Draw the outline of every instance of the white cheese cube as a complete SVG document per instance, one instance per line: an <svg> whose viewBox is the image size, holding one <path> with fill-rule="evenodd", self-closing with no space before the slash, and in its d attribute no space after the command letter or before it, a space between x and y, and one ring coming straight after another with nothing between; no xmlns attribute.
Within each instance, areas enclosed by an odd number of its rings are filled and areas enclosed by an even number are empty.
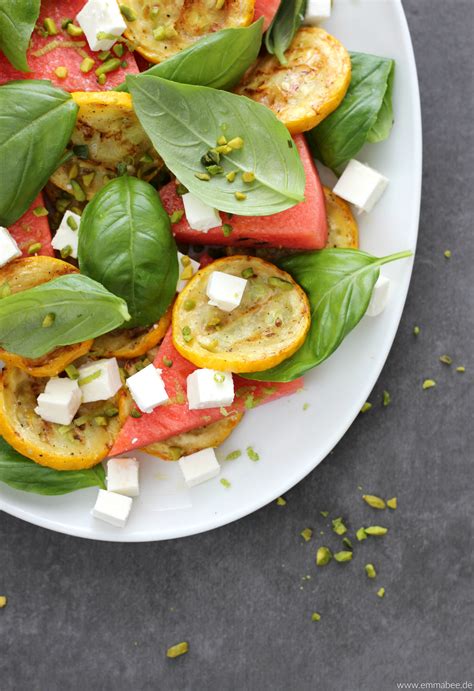
<svg viewBox="0 0 474 691"><path fill-rule="evenodd" d="M38 396L35 411L42 419L56 424L67 425L71 423L81 404L82 398L82 394L77 382L67 378L53 377L47 383L44 392Z"/></svg>
<svg viewBox="0 0 474 691"><path fill-rule="evenodd" d="M320 20L327 19L331 16L331 10L332 0L308 0L305 17L303 23L305 25L316 25Z"/></svg>
<svg viewBox="0 0 474 691"><path fill-rule="evenodd" d="M220 227L222 223L219 213L215 208L209 206L191 193L187 193L182 196L186 218L190 228L204 233L215 227Z"/></svg>
<svg viewBox="0 0 474 691"><path fill-rule="evenodd" d="M208 480L218 475L220 471L220 466L217 460L215 452L211 447L181 458L178 462L186 483L188 487L192 487Z"/></svg>
<svg viewBox="0 0 474 691"><path fill-rule="evenodd" d="M0 267L5 266L8 262L23 255L15 240L5 227L0 227Z"/></svg>
<svg viewBox="0 0 474 691"><path fill-rule="evenodd" d="M107 491L113 492L131 497L135 497L139 495L139 462L134 458L113 458L108 460L107 465Z"/></svg>
<svg viewBox="0 0 474 691"><path fill-rule="evenodd" d="M229 372L220 372L210 369L205 368L196 370L187 377L187 390L188 406L190 410L224 407L231 405L234 399L234 386L232 374Z"/></svg>
<svg viewBox="0 0 474 691"><path fill-rule="evenodd" d="M103 33L115 36L120 37L127 27L118 5L117 0L88 0L81 11L77 15L76 20L83 30L92 51L107 51L114 45L115 40L111 38L98 39L98 34Z"/></svg>
<svg viewBox="0 0 474 691"><path fill-rule="evenodd" d="M106 400L114 396L118 392L122 385L119 368L116 358L109 358L87 363L79 368L79 377L78 382L82 392L84 403Z"/></svg>
<svg viewBox="0 0 474 691"><path fill-rule="evenodd" d="M69 248L70 250L67 255L73 258L77 259L78 255L78 246L79 230L81 219L79 215L67 209L51 242L53 248L59 251Z"/></svg>
<svg viewBox="0 0 474 691"><path fill-rule="evenodd" d="M179 278L177 286L177 292L181 292L195 273L199 270L200 264L198 261L194 260L178 251L178 258Z"/></svg>
<svg viewBox="0 0 474 691"><path fill-rule="evenodd" d="M367 165L361 163L354 159L351 159L345 169L338 181L333 190L335 194L358 207L360 211L370 212L380 198L388 184L389 180L378 172Z"/></svg>
<svg viewBox="0 0 474 691"><path fill-rule="evenodd" d="M91 512L93 517L117 527L124 527L129 516L133 501L131 497L101 489L99 489L97 499L94 507Z"/></svg>
<svg viewBox="0 0 474 691"><path fill-rule="evenodd" d="M377 316L383 312L389 300L390 288L390 280L386 277L380 274L374 286L372 294L366 313L367 316L373 317Z"/></svg>
<svg viewBox="0 0 474 691"><path fill-rule="evenodd" d="M233 275L218 271L212 272L207 284L206 293L209 299L209 304L217 307L224 311L229 312L237 308L240 304L247 284L247 280Z"/></svg>
<svg viewBox="0 0 474 691"><path fill-rule="evenodd" d="M162 370L156 368L151 364L128 378L126 382L133 399L140 410L145 413L151 413L154 408L166 402L169 398L166 391L164 383L161 376Z"/></svg>

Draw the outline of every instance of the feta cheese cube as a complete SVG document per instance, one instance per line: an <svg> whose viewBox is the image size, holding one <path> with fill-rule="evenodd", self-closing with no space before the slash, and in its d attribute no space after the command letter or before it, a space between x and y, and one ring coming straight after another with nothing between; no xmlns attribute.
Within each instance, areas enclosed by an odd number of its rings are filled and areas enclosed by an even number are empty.
<svg viewBox="0 0 474 691"><path fill-rule="evenodd" d="M177 460L188 488L202 483L218 475L220 471L220 466L217 460L215 452L213 448L208 448Z"/></svg>
<svg viewBox="0 0 474 691"><path fill-rule="evenodd" d="M35 411L42 419L56 424L67 425L71 423L81 404L82 398L82 394L77 382L67 378L53 377L47 383L44 392L38 396Z"/></svg>
<svg viewBox="0 0 474 691"><path fill-rule="evenodd" d="M205 368L196 370L187 377L187 390L188 406L190 410L205 409L219 407L223 407L231 405L234 399L234 386L232 374L229 372L219 372L212 369Z"/></svg>
<svg viewBox="0 0 474 691"><path fill-rule="evenodd" d="M315 25L321 20L329 18L331 15L331 10L332 0L308 0L305 17L303 23L305 25Z"/></svg>
<svg viewBox="0 0 474 691"><path fill-rule="evenodd" d="M139 495L139 462L134 458L110 458L107 463L107 491L113 492L131 497L135 497Z"/></svg>
<svg viewBox="0 0 474 691"><path fill-rule="evenodd" d="M79 377L78 382L81 389L84 403L106 400L112 397L118 392L122 385L119 368L116 358L109 358L87 363L79 368Z"/></svg>
<svg viewBox="0 0 474 691"><path fill-rule="evenodd" d="M8 262L23 255L15 240L11 235L6 228L0 226L0 267L5 266Z"/></svg>
<svg viewBox="0 0 474 691"><path fill-rule="evenodd" d="M370 212L382 195L385 189L388 184L389 180L381 174L367 165L361 163L354 159L351 159L345 169L338 181L333 190L335 194L358 207L360 211Z"/></svg>
<svg viewBox="0 0 474 691"><path fill-rule="evenodd" d="M129 516L133 501L131 497L105 490L99 489L97 499L94 507L91 512L93 517L117 527L124 527Z"/></svg>
<svg viewBox="0 0 474 691"><path fill-rule="evenodd" d="M187 193L182 196L186 218L191 229L199 231L204 233L215 227L220 227L222 223L219 213L216 209L211 207L202 201L197 197L191 193Z"/></svg>
<svg viewBox="0 0 474 691"><path fill-rule="evenodd" d="M103 33L119 37L125 31L127 27L116 0L89 0L77 15L76 20L83 30L92 51L107 51L114 45L115 40L108 38L98 39L98 34Z"/></svg>
<svg viewBox="0 0 474 691"><path fill-rule="evenodd" d="M247 280L224 272L214 271L211 275L207 284L206 293L209 300L208 304L215 306L226 312L230 312L237 308L240 304L247 284Z"/></svg>
<svg viewBox="0 0 474 691"><path fill-rule="evenodd" d="M375 284L369 304L366 313L367 316L373 317L377 316L383 312L389 300L390 288L390 280L386 277L380 274Z"/></svg>
<svg viewBox="0 0 474 691"><path fill-rule="evenodd" d="M198 261L194 260L178 251L178 258L179 278L177 286L177 292L181 292L187 284L188 280L199 270L200 264Z"/></svg>
<svg viewBox="0 0 474 691"><path fill-rule="evenodd" d="M145 413L151 413L154 408L166 402L169 398L166 391L164 383L161 376L162 370L156 368L151 364L128 378L126 382L133 399L140 410Z"/></svg>
<svg viewBox="0 0 474 691"><path fill-rule="evenodd" d="M77 259L78 255L78 246L79 230L81 219L79 215L67 209L51 242L53 248L59 251L69 248L68 256Z"/></svg>

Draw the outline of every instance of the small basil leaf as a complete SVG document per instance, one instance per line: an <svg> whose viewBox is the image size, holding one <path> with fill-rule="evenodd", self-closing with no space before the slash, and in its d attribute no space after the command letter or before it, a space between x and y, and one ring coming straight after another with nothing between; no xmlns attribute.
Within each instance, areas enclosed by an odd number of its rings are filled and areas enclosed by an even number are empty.
<svg viewBox="0 0 474 691"><path fill-rule="evenodd" d="M0 481L15 489L42 495L61 495L85 488L94 487L106 489L104 468L101 464L89 469L70 471L59 471L40 465L21 455L0 438Z"/></svg>
<svg viewBox="0 0 474 691"><path fill-rule="evenodd" d="M69 94L55 87L45 80L26 80L10 82L0 87L0 178L2 182L0 188L0 225L8 227L24 214L60 163L74 127L78 108Z"/></svg>
<svg viewBox="0 0 474 691"><path fill-rule="evenodd" d="M393 120L392 103L391 99L395 62L390 59L362 53L351 53L352 73L350 86L340 106L306 135L315 156L336 173L352 158L357 154L367 141L381 141L389 136Z"/></svg>
<svg viewBox="0 0 474 691"><path fill-rule="evenodd" d="M261 46L263 20L262 18L248 27L224 29L207 35L186 49L145 71L141 75L156 76L176 82L211 87L216 89L231 90L239 81L249 66L255 62ZM115 90L122 91L127 91L127 85L123 84Z"/></svg>
<svg viewBox="0 0 474 691"><path fill-rule="evenodd" d="M40 0L2 0L0 7L0 49L5 55L15 69L25 72L29 71L27 60L27 51L32 33L40 12Z"/></svg>
<svg viewBox="0 0 474 691"><path fill-rule="evenodd" d="M359 250L327 249L288 257L280 262L281 268L290 273L306 292L310 301L312 322L309 333L302 347L292 356L277 366L263 372L244 375L246 378L267 381L291 381L321 363L329 357L364 316L382 265L399 259L411 256L411 252L402 252L379 259Z"/></svg>
<svg viewBox="0 0 474 691"><path fill-rule="evenodd" d="M131 320L127 327L144 326L157 322L169 306L175 294L178 277L177 248L171 232L170 220L161 203L160 197L151 185L134 177L123 176L113 180L97 193L87 206L81 220L78 255L81 272L98 281L109 290L126 301L131 315Z"/></svg>
<svg viewBox="0 0 474 691"><path fill-rule="evenodd" d="M86 276L78 274L70 274L18 293L3 298L0 302L0 345L4 350L30 358L41 357L57 347L73 344L99 336L121 326L129 317L126 302L112 294L101 285Z"/></svg>
<svg viewBox="0 0 474 691"><path fill-rule="evenodd" d="M298 153L286 128L268 108L247 98L205 87L174 83L159 77L141 75L136 77L127 77L127 84L132 95L135 111L142 125L167 166L187 189L209 205L224 211L241 215L269 215L286 209L304 200L305 175ZM197 179L196 174L207 172L200 162L201 157L210 149L216 146L217 139L224 133L228 139L240 137L245 141L243 147L221 157L222 174L216 175L208 182ZM227 181L225 175L232 171L239 173L252 172L256 180L250 184L244 183L238 174L233 184ZM246 197L242 202L235 198L235 192L245 193Z"/></svg>
<svg viewBox="0 0 474 691"><path fill-rule="evenodd" d="M290 45L304 18L306 11L307 0L281 0L280 4L274 18L267 31L265 37L265 43L268 53L275 54L281 64L286 66L287 62L284 54Z"/></svg>

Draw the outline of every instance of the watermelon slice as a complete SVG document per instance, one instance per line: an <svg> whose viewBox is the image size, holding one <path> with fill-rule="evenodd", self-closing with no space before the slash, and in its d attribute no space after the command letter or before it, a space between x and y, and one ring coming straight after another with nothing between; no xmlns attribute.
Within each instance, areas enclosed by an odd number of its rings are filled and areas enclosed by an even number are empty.
<svg viewBox="0 0 474 691"><path fill-rule="evenodd" d="M264 26L263 28L265 32L271 23L277 11L280 4L280 0L255 0L255 7L254 22L262 16L264 17Z"/></svg>
<svg viewBox="0 0 474 691"><path fill-rule="evenodd" d="M197 368L183 357L174 349L170 328L160 347L153 364L162 370L162 377L171 402L157 408L151 414L144 414L138 418L129 417L122 428L109 456L113 456L130 450L144 447L153 443L167 439L171 436L186 432L209 424L222 418L222 409L214 408L203 410L189 410L186 397L186 378ZM233 404L226 408L227 412L247 410L256 406L294 393L302 388L303 380L299 379L288 383L279 383L251 382L234 374L234 383L236 394ZM165 366L171 362L172 366Z"/></svg>
<svg viewBox="0 0 474 691"><path fill-rule="evenodd" d="M99 85L94 70L102 64L97 57L99 53L90 51L85 36L74 38L61 28L62 21L67 18L74 19L86 3L86 0L42 0L40 15L36 26L42 28L44 19L48 17L54 20L58 31L58 35L43 37L36 28L32 36L27 56L28 63L32 71L28 73L21 72L14 69L3 54L0 54L0 84L19 79L49 79L57 86L67 91L99 91L112 89L123 82L127 74L133 74L139 71L133 55L126 49L121 59L126 62L126 66L108 74L105 85ZM85 74L79 69L84 57L94 58L95 66L91 71ZM58 78L55 73L56 67L65 67L68 71L67 77L63 79Z"/></svg>
<svg viewBox="0 0 474 691"><path fill-rule="evenodd" d="M26 213L14 224L8 228L9 232L16 241L22 251L24 256L28 256L28 249L34 245L39 243L41 247L35 254L50 256L54 256L54 251L51 245L51 234L47 216L37 216L32 212L39 207L44 207L44 200L41 192Z"/></svg>
<svg viewBox="0 0 474 691"><path fill-rule="evenodd" d="M233 227L230 235L225 236L220 226L205 233L191 229L185 216L177 223L173 225L172 229L177 241L181 243L215 245L229 245L243 247L279 247L309 250L325 248L328 233L324 195L317 171L308 146L303 135L295 135L294 141L299 151L306 175L305 201L280 213L262 217L232 216L221 212L222 221ZM171 181L160 192L162 202L168 214L183 209L182 199L176 192L175 184Z"/></svg>

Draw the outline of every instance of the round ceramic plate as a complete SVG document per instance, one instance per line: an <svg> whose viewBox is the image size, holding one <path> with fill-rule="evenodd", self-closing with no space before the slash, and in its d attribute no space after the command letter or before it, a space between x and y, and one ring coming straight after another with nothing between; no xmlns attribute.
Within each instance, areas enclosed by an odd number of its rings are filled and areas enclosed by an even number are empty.
<svg viewBox="0 0 474 691"><path fill-rule="evenodd" d="M217 478L190 490L186 489L178 466L141 454L141 495L134 503L127 528L118 529L93 519L90 514L98 490L84 490L59 497L46 497L20 492L0 484L0 507L5 511L32 523L57 531L93 539L116 541L147 541L181 537L212 529L248 515L285 492L316 467L342 437L358 413L377 379L391 347L401 316L411 276L412 260L405 260L384 267L384 272L392 281L391 298L388 308L378 318L365 317L330 359L305 377L305 389L293 396L250 411L231 437L217 452L222 464L221 476L229 480L232 486L226 489ZM394 99L395 123L390 139L380 144L367 146L357 157L389 177L390 183L382 199L370 214L359 217L361 248L379 256L406 249L415 250L419 217L421 178L421 118L416 68L407 24L400 0L335 0L332 18L323 25L351 50L393 57L396 61ZM250 445L259 453L260 462L252 462L244 452L238 460L223 461L230 450L243 449Z"/></svg>

